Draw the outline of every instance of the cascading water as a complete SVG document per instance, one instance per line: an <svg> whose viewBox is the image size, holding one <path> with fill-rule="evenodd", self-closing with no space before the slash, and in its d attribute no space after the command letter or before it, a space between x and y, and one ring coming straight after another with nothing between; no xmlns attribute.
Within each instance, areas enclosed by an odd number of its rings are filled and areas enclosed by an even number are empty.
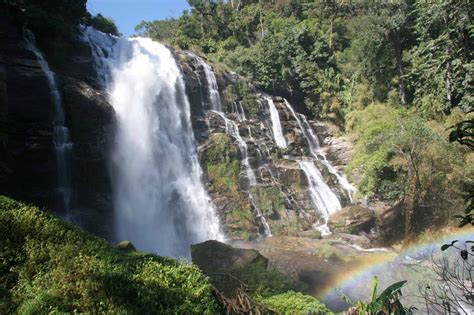
<svg viewBox="0 0 474 315"><path fill-rule="evenodd" d="M331 233L327 225L329 216L341 209L340 201L324 181L323 177L312 161L299 161L300 167L305 174L308 180L311 199L312 203L319 211L324 221L324 223L317 225L316 228L320 231L322 235L327 235Z"/></svg>
<svg viewBox="0 0 474 315"><path fill-rule="evenodd" d="M206 63L202 58L194 54L190 53L188 54L197 60L197 62L203 67L206 78L208 85L208 89L209 97L211 105L211 109L218 112L222 112L222 105L219 92L217 81L213 71L212 70L211 66Z"/></svg>
<svg viewBox="0 0 474 315"><path fill-rule="evenodd" d="M341 209L341 205L339 200L335 194L325 182L321 174L312 161L300 161L300 167L304 172L308 180L310 195L313 204L320 213L324 221L325 222L315 227L324 235L330 234L330 231L327 225L327 222L330 215ZM285 103L295 119L307 142L311 153L319 161L320 148L318 139L307 121L305 116L301 115L301 120L287 100L285 98ZM326 166L331 164L324 158L327 162Z"/></svg>
<svg viewBox="0 0 474 315"><path fill-rule="evenodd" d="M301 115L302 123L306 131L306 135L309 139L308 138L308 143L310 143L310 148L312 155L321 161L326 167L331 174L335 175L338 181L341 186L347 193L351 202L353 202L353 196L356 190L354 186L350 184L345 176L340 174L337 170L327 159L324 153L322 152L319 141L317 137L314 133L310 125L305 116Z"/></svg>
<svg viewBox="0 0 474 315"><path fill-rule="evenodd" d="M209 239L223 240L218 220L211 202L201 182L202 173L199 162L190 117L190 106L186 95L184 82L173 55L166 47L149 39L141 38L117 38L115 45L101 45L108 40L96 31L89 28L85 32L85 36L92 45L108 51L108 59L104 56L96 63L103 72L109 72L111 80L107 85L110 95L110 101L116 112L117 120L116 141L111 153L116 224L116 235L118 239L129 239L141 249L175 257L190 255L189 245Z"/></svg>
<svg viewBox="0 0 474 315"><path fill-rule="evenodd" d="M248 153L248 148L246 143L240 135L239 130L237 124L233 121L227 118L223 112L219 112L215 111L215 113L219 115L225 122L226 133L236 139L242 156L242 164L245 168L249 183L250 186L255 186L257 183L255 174L249 162Z"/></svg>
<svg viewBox="0 0 474 315"><path fill-rule="evenodd" d="M201 58L191 53L188 54L196 59L201 66L203 67L208 85L208 93L210 97L211 107L213 111L223 119L225 123L226 133L236 139L242 156L242 164L245 168L250 187L258 185L255 174L249 162L248 153L248 148L246 143L241 136L239 130L237 123L227 118L223 111L216 78L212 68ZM249 189L248 195L251 202L257 213L257 218L259 218L265 231L265 236L272 236L269 225L255 201L255 199ZM236 113L237 113L239 121L245 121L246 119L242 105L240 102L234 104ZM249 128L249 137L251 137L251 132Z"/></svg>
<svg viewBox="0 0 474 315"><path fill-rule="evenodd" d="M36 47L33 43L28 42L28 49L33 52L37 58L39 64L47 78L50 90L51 99L54 107L53 132L53 139L57 163L58 193L60 197L60 210L64 212L67 218L69 218L69 212L71 204L72 190L69 173L69 162L73 144L70 142L69 131L65 124L65 115L62 106L61 96L56 83L55 73L50 69L48 64L41 52Z"/></svg>
<svg viewBox="0 0 474 315"><path fill-rule="evenodd" d="M282 131L280 119L278 111L275 106L272 98L270 97L264 97L267 102L269 106L269 110L271 118L273 135L276 144L281 148L286 148L287 144Z"/></svg>

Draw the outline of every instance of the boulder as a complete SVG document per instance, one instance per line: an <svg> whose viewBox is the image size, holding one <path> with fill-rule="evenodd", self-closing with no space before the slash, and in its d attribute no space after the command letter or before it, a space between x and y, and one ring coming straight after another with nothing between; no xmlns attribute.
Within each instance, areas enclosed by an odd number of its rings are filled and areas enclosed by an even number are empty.
<svg viewBox="0 0 474 315"><path fill-rule="evenodd" d="M125 251L136 251L136 249L132 242L128 240L124 240L124 241L119 242L116 246L117 249Z"/></svg>
<svg viewBox="0 0 474 315"><path fill-rule="evenodd" d="M329 217L328 224L329 227L333 232L342 233L358 234L362 232L370 232L371 229L375 227L375 214L372 210L363 207L359 205L354 205L342 209L337 212Z"/></svg>
<svg viewBox="0 0 474 315"><path fill-rule="evenodd" d="M260 266L264 268L268 268L268 259L260 254L256 249L247 249L235 248L229 245L213 240L209 240L202 243L191 245L191 252L192 260L205 274L220 273L225 273L234 268L250 266Z"/></svg>
<svg viewBox="0 0 474 315"><path fill-rule="evenodd" d="M399 240L403 239L404 235L404 223L403 204L401 203L391 207L382 207L376 211L376 223L378 235L380 239L384 245L388 245Z"/></svg>

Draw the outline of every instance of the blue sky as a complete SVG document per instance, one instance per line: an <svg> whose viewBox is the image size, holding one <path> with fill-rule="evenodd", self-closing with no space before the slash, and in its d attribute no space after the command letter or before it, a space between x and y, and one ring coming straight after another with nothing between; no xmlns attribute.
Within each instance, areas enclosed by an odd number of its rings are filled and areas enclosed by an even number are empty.
<svg viewBox="0 0 474 315"><path fill-rule="evenodd" d="M121 33L127 36L134 34L134 28L142 20L150 21L180 16L183 10L190 8L186 0L88 0L87 5L89 11L93 14L101 13L103 15L112 18L116 23Z"/></svg>

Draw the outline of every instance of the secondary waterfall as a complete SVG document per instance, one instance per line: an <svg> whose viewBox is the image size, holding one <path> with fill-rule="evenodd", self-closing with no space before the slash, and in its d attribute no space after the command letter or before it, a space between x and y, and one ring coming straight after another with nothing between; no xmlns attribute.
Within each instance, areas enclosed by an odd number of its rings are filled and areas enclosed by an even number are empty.
<svg viewBox="0 0 474 315"><path fill-rule="evenodd" d="M215 111L222 112L222 105L216 78L212 69L210 65L205 62L202 58L194 54L189 53L189 55L197 60L199 64L203 67L206 78L208 85L208 92L211 105L211 109Z"/></svg>
<svg viewBox="0 0 474 315"><path fill-rule="evenodd" d="M320 213L324 222L316 227L324 235L330 234L330 231L327 225L327 222L330 215L341 209L341 205L339 200L335 194L325 182L321 174L312 161L300 161L300 167L304 172L308 180L310 194L312 202L315 207ZM318 139L313 130L307 121L305 116L301 115L301 119L286 99L285 98L285 103L295 119L307 142L311 153L319 161L320 148ZM329 164L326 159L327 164Z"/></svg>
<svg viewBox="0 0 474 315"><path fill-rule="evenodd" d="M215 211L201 181L202 170L199 163L193 131L190 118L190 106L186 95L184 82L177 64L171 52L163 45L146 38L117 38L114 46L107 45L105 35L89 28L85 32L85 36L94 48L106 49L108 57L100 56L97 65L104 72L110 72L110 79L107 85L110 95L110 101L117 114L116 141L111 153L115 212L116 235L118 239L129 239L141 249L175 257L182 256L189 257L190 253L189 245L209 239L224 240Z"/></svg>
<svg viewBox="0 0 474 315"><path fill-rule="evenodd" d="M241 163L244 166L250 187L258 185L255 174L249 162L247 142L241 137L237 123L229 119L222 110L222 105L218 89L217 81L214 73L209 65L200 57L191 53L187 53L192 57L202 66L205 73L206 80L208 84L208 92L212 110L223 119L225 123L226 133L233 137L237 141L242 157ZM252 205L257 213L257 218L259 218L265 231L265 236L272 236L270 227L257 204L254 197L249 189L248 195ZM233 110L237 115L239 121L241 122L246 120L245 113L241 103L239 102L233 104ZM251 137L250 129L249 131L249 137Z"/></svg>
<svg viewBox="0 0 474 315"><path fill-rule="evenodd" d="M271 117L273 136L276 144L281 148L286 148L287 144L282 131L280 119L278 111L275 106L272 98L270 97L265 97L266 100L269 106L270 115Z"/></svg>
<svg viewBox="0 0 474 315"><path fill-rule="evenodd" d="M51 99L54 107L53 130L53 141L56 155L58 187L57 188L60 199L60 209L68 216L71 204L72 193L72 189L70 181L69 166L70 157L73 145L70 141L69 130L66 126L65 121L65 114L62 105L61 96L57 86L55 74L49 67L47 62L42 54L33 43L28 42L28 49L33 52L37 58L39 64L46 76L48 81Z"/></svg>
<svg viewBox="0 0 474 315"><path fill-rule="evenodd" d="M323 177L312 161L299 161L300 167L304 172L308 180L310 192L311 200L313 204L319 211L324 222L315 227L320 231L322 235L327 235L331 233L327 225L329 216L341 209L340 201L324 181Z"/></svg>

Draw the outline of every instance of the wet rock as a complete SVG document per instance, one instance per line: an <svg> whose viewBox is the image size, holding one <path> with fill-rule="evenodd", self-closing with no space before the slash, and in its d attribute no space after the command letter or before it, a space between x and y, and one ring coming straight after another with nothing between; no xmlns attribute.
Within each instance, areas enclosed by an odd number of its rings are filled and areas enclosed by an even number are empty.
<svg viewBox="0 0 474 315"><path fill-rule="evenodd" d="M359 205L354 205L342 209L337 212L329 217L328 224L331 230L335 232L344 233L357 234L363 232L370 232L371 229L375 227L375 213L371 210L363 207Z"/></svg>
<svg viewBox="0 0 474 315"><path fill-rule="evenodd" d="M0 34L0 99L2 123L2 151L0 155L2 167L0 182L0 192L16 199L32 202L40 206L54 207L55 192L54 188L56 184L54 175L56 170L52 136L53 132L52 119L54 115L54 108L50 94L48 80L42 69L35 54L29 49L29 45L21 29L8 22L10 17L7 12L0 10L1 29Z"/></svg>
<svg viewBox="0 0 474 315"><path fill-rule="evenodd" d="M113 128L115 120L115 113L104 91L98 90L83 81L67 77L62 79L63 84L62 91L63 106L65 111L72 141L74 145L72 158L71 177L73 186L80 197L77 201L78 207L90 208L108 212L112 211L110 177L108 171L108 159L110 147L113 139Z"/></svg>
<svg viewBox="0 0 474 315"><path fill-rule="evenodd" d="M205 274L220 273L226 272L234 268L250 266L260 266L267 269L268 263L268 259L261 255L257 250L251 249L247 249L235 248L229 245L212 240L210 240L205 242L193 245L191 245L191 254L193 263L197 265Z"/></svg>
<svg viewBox="0 0 474 315"><path fill-rule="evenodd" d="M117 249L129 252L130 251L136 251L136 249L132 242L128 240L124 240L124 241L119 242L116 246Z"/></svg>

